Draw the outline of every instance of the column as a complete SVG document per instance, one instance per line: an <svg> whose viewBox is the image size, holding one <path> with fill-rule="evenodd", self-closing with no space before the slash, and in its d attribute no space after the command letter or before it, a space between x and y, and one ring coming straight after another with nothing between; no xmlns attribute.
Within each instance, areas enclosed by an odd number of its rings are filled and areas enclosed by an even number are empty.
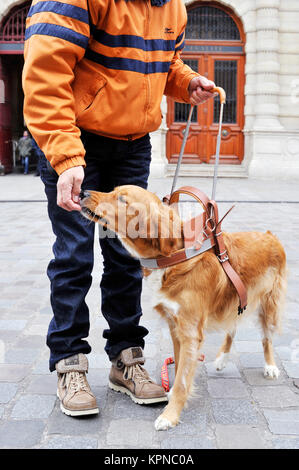
<svg viewBox="0 0 299 470"><path fill-rule="evenodd" d="M282 128L279 119L279 29L280 23L279 12L280 0L256 0L256 95L256 118L254 124L254 129L259 130L274 129L281 130Z"/></svg>

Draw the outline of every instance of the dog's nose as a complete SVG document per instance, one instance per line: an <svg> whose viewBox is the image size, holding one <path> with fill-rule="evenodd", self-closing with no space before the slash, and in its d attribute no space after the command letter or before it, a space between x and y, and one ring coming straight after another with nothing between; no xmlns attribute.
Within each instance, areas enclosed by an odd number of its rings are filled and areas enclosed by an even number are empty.
<svg viewBox="0 0 299 470"><path fill-rule="evenodd" d="M81 200L82 200L90 196L89 192L87 191L85 191L81 190L79 194L80 201Z"/></svg>

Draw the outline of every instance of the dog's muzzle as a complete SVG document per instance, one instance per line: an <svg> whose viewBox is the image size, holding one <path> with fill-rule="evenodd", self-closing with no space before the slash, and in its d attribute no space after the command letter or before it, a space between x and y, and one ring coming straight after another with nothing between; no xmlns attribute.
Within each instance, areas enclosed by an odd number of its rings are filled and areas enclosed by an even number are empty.
<svg viewBox="0 0 299 470"><path fill-rule="evenodd" d="M79 196L80 202L89 197L90 197L90 193L87 191L85 191L81 190L79 194Z"/></svg>

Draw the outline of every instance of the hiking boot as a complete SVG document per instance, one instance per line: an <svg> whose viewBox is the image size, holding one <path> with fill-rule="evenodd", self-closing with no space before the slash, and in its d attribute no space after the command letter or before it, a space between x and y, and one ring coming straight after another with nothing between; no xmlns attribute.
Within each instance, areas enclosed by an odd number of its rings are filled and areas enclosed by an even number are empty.
<svg viewBox="0 0 299 470"><path fill-rule="evenodd" d="M149 404L167 401L167 397L163 388L155 383L149 376L146 370L142 366L145 361L141 347L132 347L122 351L116 359L112 361L112 365L109 377L109 386L112 390L129 395L134 402L138 404Z"/></svg>
<svg viewBox="0 0 299 470"><path fill-rule="evenodd" d="M88 371L88 362L87 358L84 354L80 353L73 356L60 360L56 365L56 369L58 377L58 384L57 395L60 400L60 407L62 412L70 416L79 416L99 413L99 411L95 397L92 393L86 378L86 374Z"/></svg>

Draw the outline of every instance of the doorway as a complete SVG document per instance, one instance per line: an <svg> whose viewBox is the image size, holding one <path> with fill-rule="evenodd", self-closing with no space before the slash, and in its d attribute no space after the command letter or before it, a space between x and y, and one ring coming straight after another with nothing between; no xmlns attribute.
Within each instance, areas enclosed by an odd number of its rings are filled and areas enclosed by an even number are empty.
<svg viewBox="0 0 299 470"><path fill-rule="evenodd" d="M8 173L17 166L17 162L16 143L23 134L24 127L23 112L23 95L21 79L24 62L23 55L25 32L25 22L31 3L29 0L22 4L14 7L4 19L1 24L0 35L0 83L2 91L0 102L0 171L3 173Z"/></svg>
<svg viewBox="0 0 299 470"><path fill-rule="evenodd" d="M240 21L232 15L232 13L215 3L208 3L202 2L188 9L188 23L186 29L185 47L182 56L183 61L194 70L212 80L219 86L224 88L227 94L227 101L224 112L220 161L223 164L240 164L244 157L244 138L243 134L244 120L244 95L245 73L244 35ZM213 164L215 160L215 155L220 105L218 97L195 108L193 113L189 136L186 145L183 163ZM178 159L190 106L182 103L175 103L173 99L168 98L167 129L167 156L169 163L175 163Z"/></svg>

